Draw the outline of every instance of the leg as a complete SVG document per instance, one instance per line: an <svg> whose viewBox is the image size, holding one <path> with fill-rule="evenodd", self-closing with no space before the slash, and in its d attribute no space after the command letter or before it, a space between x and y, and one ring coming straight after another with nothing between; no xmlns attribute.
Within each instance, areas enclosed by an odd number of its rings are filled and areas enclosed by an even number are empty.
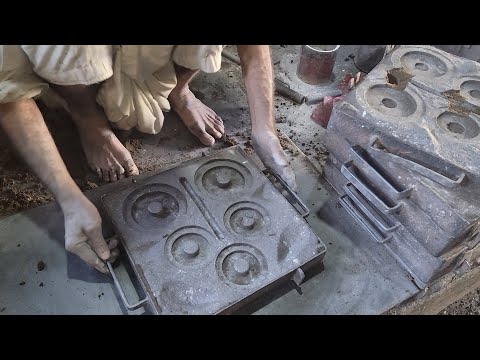
<svg viewBox="0 0 480 360"><path fill-rule="evenodd" d="M98 89L98 85L88 85L61 86L50 84L66 101L72 114L72 118L78 129L89 166L102 178L106 181L115 181L126 176L137 175L139 172L129 152L120 142L111 129L102 108L96 103L96 97Z"/></svg>
<svg viewBox="0 0 480 360"><path fill-rule="evenodd" d="M101 218L95 206L88 200L75 183L69 174L44 121L42 115L33 99L24 99L8 103L0 103L0 128L3 129L21 155L40 179L54 195L63 211L65 224L65 246L68 251L76 254L86 262L102 272L109 273L103 261L109 259L113 261L118 254L118 250L114 250L116 242L108 246L102 235Z"/></svg>
<svg viewBox="0 0 480 360"><path fill-rule="evenodd" d="M170 94L168 99L173 109L180 117L189 130L205 145L210 146L215 143L215 138L220 139L224 132L224 127L221 118L211 109L198 100L190 90L188 84L198 72L198 70L192 70L176 65L175 68L177 79L177 84Z"/></svg>

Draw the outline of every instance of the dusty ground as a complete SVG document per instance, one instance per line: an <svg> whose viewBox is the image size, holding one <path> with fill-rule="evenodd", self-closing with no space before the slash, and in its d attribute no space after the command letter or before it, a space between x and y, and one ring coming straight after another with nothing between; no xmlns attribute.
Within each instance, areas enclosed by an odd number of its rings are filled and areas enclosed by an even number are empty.
<svg viewBox="0 0 480 360"><path fill-rule="evenodd" d="M443 315L480 315L480 289L470 293L463 298L452 304L443 311L442 312Z"/></svg>
<svg viewBox="0 0 480 360"><path fill-rule="evenodd" d="M236 65L224 60L221 72L209 75L211 84L216 84L208 88L203 87L206 75L201 75L194 81L192 88L199 98L219 113L224 120L227 134L212 150L233 145L240 141L246 143L248 149L250 142L248 132L249 124L245 93L241 78L241 69ZM0 130L0 217L9 215L51 201L52 196L16 155ZM309 119L315 106L297 105L277 95L275 101L277 128L293 140L306 155L323 163L327 153L321 144L325 130ZM76 131L66 112L62 110L49 111L40 103L48 126L72 176L81 189L85 191L103 184L86 165ZM186 131L179 122L166 123L166 129L158 136L142 136L134 131L118 133L119 137L124 143L142 172L157 169L171 163L172 155L155 153L155 145L160 141L169 141L179 131ZM294 74L299 45L280 46L276 45L272 47L276 75L296 90L306 94L316 91L314 87L301 83ZM443 314L480 314L480 290L476 290L444 310ZM348 71L356 71L352 59L357 46L344 46L336 64L337 82ZM199 156L204 152L209 152L193 140L192 144L184 144L174 151L198 151ZM235 53L234 49L229 46L228 51Z"/></svg>

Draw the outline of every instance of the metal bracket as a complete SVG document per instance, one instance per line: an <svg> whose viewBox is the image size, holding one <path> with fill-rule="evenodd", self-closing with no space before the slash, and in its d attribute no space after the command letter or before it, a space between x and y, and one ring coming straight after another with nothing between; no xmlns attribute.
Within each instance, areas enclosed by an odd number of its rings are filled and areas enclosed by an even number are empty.
<svg viewBox="0 0 480 360"><path fill-rule="evenodd" d="M302 269L300 268L298 268L295 272L292 278L293 281L296 289L299 294L302 295L303 293L300 286L303 282L305 278L305 275Z"/></svg>

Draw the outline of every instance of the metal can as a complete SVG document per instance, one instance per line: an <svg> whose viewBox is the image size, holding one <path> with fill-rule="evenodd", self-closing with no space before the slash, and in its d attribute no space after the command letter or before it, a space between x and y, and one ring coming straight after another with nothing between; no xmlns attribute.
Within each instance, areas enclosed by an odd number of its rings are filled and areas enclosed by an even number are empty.
<svg viewBox="0 0 480 360"><path fill-rule="evenodd" d="M304 82L308 84L316 85L329 82L331 78L336 58L337 51L341 45L302 45L300 59L297 68L297 77Z"/></svg>

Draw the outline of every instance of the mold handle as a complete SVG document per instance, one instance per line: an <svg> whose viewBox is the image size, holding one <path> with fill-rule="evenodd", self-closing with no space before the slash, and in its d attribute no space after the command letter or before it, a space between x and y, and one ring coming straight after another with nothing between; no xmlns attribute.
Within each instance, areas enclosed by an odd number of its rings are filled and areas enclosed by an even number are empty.
<svg viewBox="0 0 480 360"><path fill-rule="evenodd" d="M309 215L310 211L308 208L298 196L288 185L273 169L267 169L263 170L264 175L271 174L294 199L296 204L297 204L301 207L304 212L302 213L295 208L303 218L305 218Z"/></svg>
<svg viewBox="0 0 480 360"><path fill-rule="evenodd" d="M369 151L373 156L382 157L392 162L402 166L415 172L449 189L455 189L462 185L466 179L466 175L465 172L461 172L456 179L451 179L439 173L420 164L389 152L386 147L382 145L377 136L370 142Z"/></svg>
<svg viewBox="0 0 480 360"><path fill-rule="evenodd" d="M108 261L107 260L106 264L113 278L114 282L115 285L126 308L131 311L137 309L147 302L147 297L144 298L133 304L130 304L128 300L125 295L125 294L115 273L112 264Z"/></svg>

